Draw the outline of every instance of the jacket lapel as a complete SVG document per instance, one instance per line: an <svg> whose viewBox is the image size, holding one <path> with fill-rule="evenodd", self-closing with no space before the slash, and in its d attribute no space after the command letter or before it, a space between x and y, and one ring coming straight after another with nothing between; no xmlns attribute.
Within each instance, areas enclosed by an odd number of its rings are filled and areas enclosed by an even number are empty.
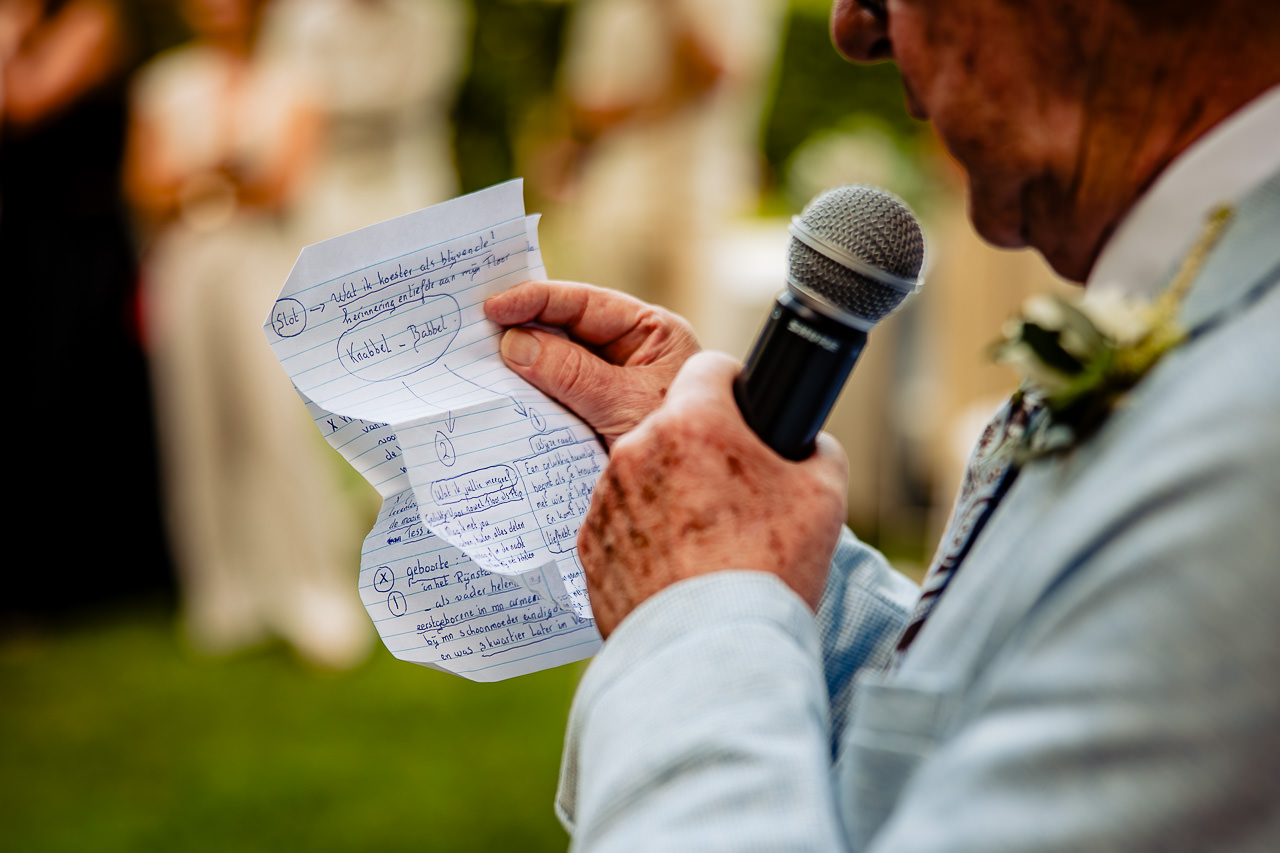
<svg viewBox="0 0 1280 853"><path fill-rule="evenodd" d="M1198 280L1187 295L1182 314L1183 323L1195 334L1224 321L1237 311L1242 310L1275 283L1280 271L1280 173L1276 173L1237 204L1232 221L1220 242L1207 260Z"/></svg>

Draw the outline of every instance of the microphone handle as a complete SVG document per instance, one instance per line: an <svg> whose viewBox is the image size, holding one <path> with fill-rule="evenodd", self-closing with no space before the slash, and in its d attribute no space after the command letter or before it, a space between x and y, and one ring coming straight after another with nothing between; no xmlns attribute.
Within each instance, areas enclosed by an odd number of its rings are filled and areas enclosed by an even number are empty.
<svg viewBox="0 0 1280 853"><path fill-rule="evenodd" d="M829 317L802 303L789 289L780 294L734 385L734 395L746 422L764 442L783 457L795 461L807 458L813 451L816 439L866 342L868 334Z"/></svg>

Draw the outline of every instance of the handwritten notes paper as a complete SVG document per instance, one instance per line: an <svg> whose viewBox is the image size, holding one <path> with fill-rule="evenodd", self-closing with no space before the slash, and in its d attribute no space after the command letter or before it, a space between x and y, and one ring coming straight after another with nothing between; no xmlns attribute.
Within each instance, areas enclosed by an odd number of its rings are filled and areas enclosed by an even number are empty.
<svg viewBox="0 0 1280 853"><path fill-rule="evenodd" d="M606 454L584 422L506 368L498 353L499 328L483 317L484 299L525 279L546 277L537 247L536 218L524 215L521 182L514 181L308 247L303 250L264 326L271 345L328 441L377 489L383 500L380 515L363 545L360 581L361 597L387 648L401 659L487 682L590 657L599 645L574 542Z"/></svg>

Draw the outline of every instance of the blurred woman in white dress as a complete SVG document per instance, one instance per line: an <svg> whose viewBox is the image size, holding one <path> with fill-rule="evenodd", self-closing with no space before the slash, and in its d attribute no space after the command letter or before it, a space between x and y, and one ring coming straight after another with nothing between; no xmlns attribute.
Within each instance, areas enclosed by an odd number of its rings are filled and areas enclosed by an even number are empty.
<svg viewBox="0 0 1280 853"><path fill-rule="evenodd" d="M144 265L145 307L161 444L170 535L178 568L187 637L199 651L224 655L279 636L307 660L328 667L346 667L365 657L372 637L357 595L358 535L330 453L265 340L261 325L298 251L297 241L287 240L284 214L316 147L317 119L311 98L293 70L262 57L254 47L266 0L182 0L181 7L196 39L151 60L134 82L126 187L148 235Z"/></svg>

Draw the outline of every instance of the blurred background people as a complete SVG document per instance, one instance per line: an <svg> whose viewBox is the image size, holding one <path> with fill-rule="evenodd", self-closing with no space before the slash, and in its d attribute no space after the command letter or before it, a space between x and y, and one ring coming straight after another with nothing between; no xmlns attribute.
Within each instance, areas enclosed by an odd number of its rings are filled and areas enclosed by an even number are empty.
<svg viewBox="0 0 1280 853"><path fill-rule="evenodd" d="M295 64L310 81L323 124L313 165L303 177L293 206L295 232L301 243L311 243L428 206L459 194L451 112L469 55L470 9L462 0L279 0L272 14L267 38L279 58Z"/></svg>
<svg viewBox="0 0 1280 853"><path fill-rule="evenodd" d="M137 56L134 34L125 10L111 0L0 0L0 281L4 282L9 357L10 418L30 428L10 445L11 497L19 507L8 523L47 561L50 544L73 542L86 552L57 551L58 573L29 564L4 572L0 614L40 616L170 588L170 573L161 539L149 401L144 360L136 337L132 313L136 266L128 219L118 182L125 138L127 81Z"/></svg>
<svg viewBox="0 0 1280 853"><path fill-rule="evenodd" d="M298 245L286 237L286 213L316 149L319 116L296 70L257 49L266 0L183 0L181 8L195 39L158 56L143 67L134 84L127 174L129 194L148 232L144 269L145 309L163 455L170 535L179 572L186 633L197 649L216 654L238 651L274 636L285 639L303 658L328 667L345 667L362 659L371 646L371 628L356 595L359 532L339 486L337 465L266 343L260 327L296 255Z"/></svg>

